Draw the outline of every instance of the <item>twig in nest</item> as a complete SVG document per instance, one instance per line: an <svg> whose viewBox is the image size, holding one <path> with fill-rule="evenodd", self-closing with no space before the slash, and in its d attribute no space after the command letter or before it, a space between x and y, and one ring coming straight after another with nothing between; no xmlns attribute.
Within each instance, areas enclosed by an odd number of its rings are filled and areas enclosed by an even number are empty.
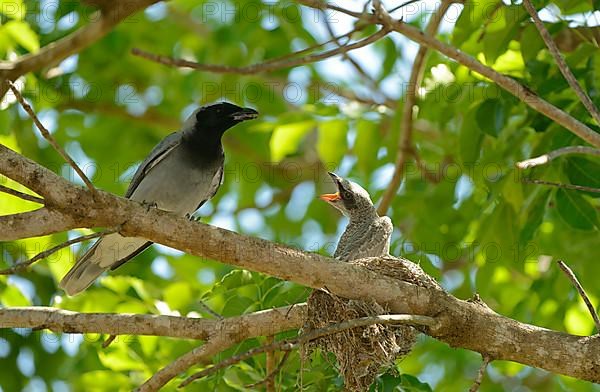
<svg viewBox="0 0 600 392"><path fill-rule="evenodd" d="M537 157L532 158L516 163L516 167L520 169L525 169L536 166L543 165L559 157L564 155L579 154L589 155L600 156L600 149L592 147L584 146L568 146L547 153Z"/></svg>
<svg viewBox="0 0 600 392"><path fill-rule="evenodd" d="M0 185L0 192L1 192L15 196L25 200L41 204L45 204L45 203L44 199L39 197L35 196L15 190L2 185Z"/></svg>
<svg viewBox="0 0 600 392"><path fill-rule="evenodd" d="M295 339L280 341L254 348L244 353L229 358L192 375L182 382L178 387L184 387L195 380L217 372L219 370L250 358L254 356L265 352L278 350L283 351L291 351L310 341L317 339L324 336L333 334L354 328L363 327L375 324L389 325L394 324L419 325L432 327L436 325L436 320L432 317L417 315L396 314L398 315L383 315L359 318L345 321L322 328L314 330L300 336Z"/></svg>
<svg viewBox="0 0 600 392"><path fill-rule="evenodd" d="M483 361L479 369L476 379L475 379L473 384L469 390L469 392L477 392L479 389L483 380L484 375L488 365L491 360L491 358L487 356L483 355Z"/></svg>
<svg viewBox="0 0 600 392"><path fill-rule="evenodd" d="M600 333L600 319L595 309L586 293L584 289L571 269L562 261L558 259L557 263L560 268L571 281L576 288L579 294L585 303L595 323L597 333Z"/></svg>
<svg viewBox="0 0 600 392"><path fill-rule="evenodd" d="M39 253L32 258L24 262L18 263L9 268L0 271L0 275L8 275L13 274L22 270L34 263L49 256L54 253L60 250L73 244L96 238L106 234L114 233L119 230L115 229L112 229L78 237L71 239L40 253Z"/></svg>
<svg viewBox="0 0 600 392"><path fill-rule="evenodd" d="M559 183L542 180L534 179L523 178L522 181L526 183L530 183L535 184L551 186L567 189L584 191L596 193L600 193L600 188L594 188L585 186Z"/></svg>
<svg viewBox="0 0 600 392"><path fill-rule="evenodd" d="M82 170L66 152L56 141L40 121L30 105L26 101L12 82L7 80L6 82L20 104L28 114L39 130L42 135L50 144L75 171L82 180L93 195L97 195L97 190Z"/></svg>

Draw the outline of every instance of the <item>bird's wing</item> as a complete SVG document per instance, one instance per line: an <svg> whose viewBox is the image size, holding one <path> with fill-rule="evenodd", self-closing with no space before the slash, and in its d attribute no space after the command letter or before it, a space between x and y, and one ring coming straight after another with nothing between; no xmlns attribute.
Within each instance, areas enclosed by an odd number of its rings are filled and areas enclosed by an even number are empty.
<svg viewBox="0 0 600 392"><path fill-rule="evenodd" d="M180 144L182 136L182 132L173 132L167 136L157 145L154 148L146 158L140 165L134 175L125 195L125 197L129 198L146 175L151 169L168 155L174 148Z"/></svg>
<svg viewBox="0 0 600 392"><path fill-rule="evenodd" d="M223 166L221 165L217 171L211 182L207 198L201 201L195 211L199 209L207 200L209 200L215 195L223 181ZM193 210L192 213L194 212Z"/></svg>
<svg viewBox="0 0 600 392"><path fill-rule="evenodd" d="M374 224L370 225L360 239L348 239L346 240L342 237L335 252L334 257L339 260L348 261L362 258L384 256L389 254L390 241L393 228L391 221L386 215L378 219Z"/></svg>

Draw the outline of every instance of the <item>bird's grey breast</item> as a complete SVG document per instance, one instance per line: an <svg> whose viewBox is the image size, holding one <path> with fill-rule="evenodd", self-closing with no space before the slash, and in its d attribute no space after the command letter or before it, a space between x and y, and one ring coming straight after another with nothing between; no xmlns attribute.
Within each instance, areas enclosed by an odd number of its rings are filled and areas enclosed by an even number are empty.
<svg viewBox="0 0 600 392"><path fill-rule="evenodd" d="M390 241L393 228L391 221L388 217L379 217L374 220L368 221L350 222L346 228L339 242L333 257L346 261L369 257L373 257L384 256L389 254Z"/></svg>
<svg viewBox="0 0 600 392"><path fill-rule="evenodd" d="M161 209L174 212L181 215L190 214L196 210L201 202L211 197L214 192L214 182L220 180L223 157L208 161L195 159L188 149L180 144L169 152L158 164L154 165L141 181L131 196L131 199L142 202L155 203Z"/></svg>

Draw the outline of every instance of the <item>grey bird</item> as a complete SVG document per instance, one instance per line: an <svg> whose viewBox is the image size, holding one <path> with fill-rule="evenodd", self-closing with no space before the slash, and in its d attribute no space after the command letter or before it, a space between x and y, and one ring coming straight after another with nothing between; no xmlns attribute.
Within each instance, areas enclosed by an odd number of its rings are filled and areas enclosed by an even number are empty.
<svg viewBox="0 0 600 392"><path fill-rule="evenodd" d="M254 110L224 102L200 108L193 112L185 122L181 130L170 134L159 143L139 166L126 192L125 197L152 206L184 216L190 216L208 200L214 196L222 182L223 174L224 154L221 138L225 131L243 121L256 118L259 114ZM60 282L60 286L69 295L74 295L86 289L105 271L109 269L114 270L149 247L153 243L143 238L125 237L115 233L102 236L76 263Z"/></svg>
<svg viewBox="0 0 600 392"><path fill-rule="evenodd" d="M368 257L389 256L390 243L393 226L390 218L386 216L380 217L377 213L376 209L371 200L368 192L359 185L346 179L340 177L330 171L329 173L339 192L331 194L324 194L319 197L340 211L349 218L349 222L339 242L333 257L343 261L355 260Z"/></svg>

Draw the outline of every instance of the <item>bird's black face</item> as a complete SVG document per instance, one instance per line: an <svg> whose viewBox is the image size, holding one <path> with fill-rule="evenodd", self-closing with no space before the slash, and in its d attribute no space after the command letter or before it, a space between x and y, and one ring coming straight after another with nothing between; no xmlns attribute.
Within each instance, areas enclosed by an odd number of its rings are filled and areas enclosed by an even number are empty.
<svg viewBox="0 0 600 392"><path fill-rule="evenodd" d="M248 120L257 118L258 114L256 110L249 108L244 108L225 102L224 102L201 108L195 113L196 128L200 129L221 135L230 128L238 123Z"/></svg>

